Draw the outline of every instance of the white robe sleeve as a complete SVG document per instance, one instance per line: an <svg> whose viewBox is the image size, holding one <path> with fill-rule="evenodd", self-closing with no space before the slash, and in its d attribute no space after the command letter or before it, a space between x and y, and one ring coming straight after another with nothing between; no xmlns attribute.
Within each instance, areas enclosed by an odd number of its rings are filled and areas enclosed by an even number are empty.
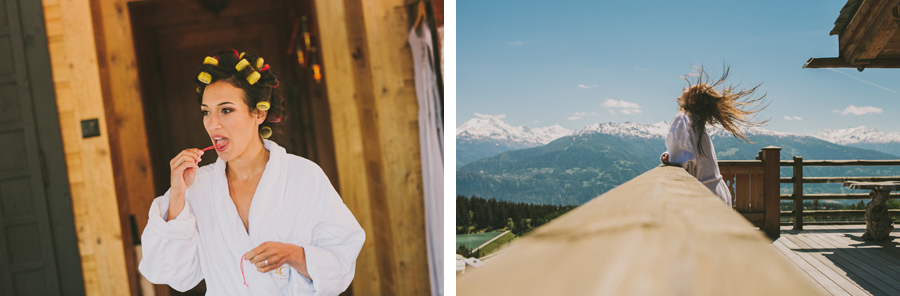
<svg viewBox="0 0 900 296"><path fill-rule="evenodd" d="M317 216L311 231L311 244L299 246L304 247L306 266L311 279L311 283L315 290L315 295L337 295L346 290L354 277L356 261L365 239L365 233L359 224L330 183L324 173L319 170L317 174L319 175L314 204ZM309 279L294 271L299 281L292 281L292 289L295 295L301 295L308 291Z"/></svg>
<svg viewBox="0 0 900 296"><path fill-rule="evenodd" d="M162 196L156 198L150 207L149 220L141 237L143 257L139 266L140 271L148 281L157 284L167 284L177 291L184 292L196 286L203 278L201 271L198 253L199 245L195 218L190 207L190 203L186 202L184 208L175 220L165 221L169 204L169 191Z"/></svg>
<svg viewBox="0 0 900 296"><path fill-rule="evenodd" d="M693 175L696 175L696 143L693 139L693 130L689 116L684 114L679 114L673 121L672 125L667 135L665 143L669 157L669 162L675 164L680 165Z"/></svg>

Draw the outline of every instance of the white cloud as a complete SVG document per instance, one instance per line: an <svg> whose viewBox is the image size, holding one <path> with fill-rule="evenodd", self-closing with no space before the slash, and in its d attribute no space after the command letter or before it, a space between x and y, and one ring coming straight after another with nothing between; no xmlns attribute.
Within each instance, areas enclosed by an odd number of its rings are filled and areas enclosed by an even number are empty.
<svg viewBox="0 0 900 296"><path fill-rule="evenodd" d="M622 100L606 99L606 100L602 105L603 107L614 108L624 108L639 109L640 107L638 104Z"/></svg>
<svg viewBox="0 0 900 296"><path fill-rule="evenodd" d="M597 84L587 85L583 84L579 84L578 87L581 88L586 89L595 88L599 86Z"/></svg>
<svg viewBox="0 0 900 296"><path fill-rule="evenodd" d="M833 112L843 115L851 114L856 115L862 115L871 113L876 114L883 113L883 109L878 107L868 106L857 107L853 105L851 105L842 110L834 110Z"/></svg>
<svg viewBox="0 0 900 296"><path fill-rule="evenodd" d="M569 120L577 120L583 118L580 116L571 116L566 118Z"/></svg>
<svg viewBox="0 0 900 296"><path fill-rule="evenodd" d="M787 120L802 120L802 117L798 116L785 116L784 119Z"/></svg>
<svg viewBox="0 0 900 296"><path fill-rule="evenodd" d="M541 123L541 121L536 120L533 122L537 124Z"/></svg>
<svg viewBox="0 0 900 296"><path fill-rule="evenodd" d="M508 43L513 46L519 46L523 44L523 42L521 41L516 41Z"/></svg>
<svg viewBox="0 0 900 296"><path fill-rule="evenodd" d="M588 114L585 112L575 112L577 113L573 113L577 116L584 116Z"/></svg>
<svg viewBox="0 0 900 296"><path fill-rule="evenodd" d="M635 103L622 100L606 99L601 106L609 108L609 113L615 114L617 109L620 114L637 114L642 113L639 105Z"/></svg>
<svg viewBox="0 0 900 296"><path fill-rule="evenodd" d="M506 115L504 114L495 115L487 114L475 113L475 116L480 118L487 119L501 119L506 117Z"/></svg>

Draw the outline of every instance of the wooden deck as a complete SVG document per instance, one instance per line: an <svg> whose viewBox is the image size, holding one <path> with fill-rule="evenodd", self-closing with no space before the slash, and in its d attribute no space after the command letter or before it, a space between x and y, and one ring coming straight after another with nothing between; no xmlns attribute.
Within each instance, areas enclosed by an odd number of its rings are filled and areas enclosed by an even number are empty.
<svg viewBox="0 0 900 296"><path fill-rule="evenodd" d="M789 227L782 227L781 237L773 244L779 251L815 281L826 295L900 295L900 231L894 229L892 241L880 243L870 243L860 240L866 225L805 225L803 231L794 231Z"/></svg>

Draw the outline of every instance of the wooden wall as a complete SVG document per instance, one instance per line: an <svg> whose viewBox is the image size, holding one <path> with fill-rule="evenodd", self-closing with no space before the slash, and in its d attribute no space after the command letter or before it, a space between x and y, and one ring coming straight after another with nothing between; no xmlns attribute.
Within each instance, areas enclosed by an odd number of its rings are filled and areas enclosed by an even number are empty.
<svg viewBox="0 0 900 296"><path fill-rule="evenodd" d="M353 292L357 295L426 295L430 293L426 254L422 178L419 147L417 105L415 94L412 59L407 42L408 30L408 17L403 0L351 1L315 0L321 34L322 52L324 63L323 71L331 110L341 195L367 233L367 240L359 257Z"/></svg>
<svg viewBox="0 0 900 296"><path fill-rule="evenodd" d="M86 291L88 295L126 295L131 293L126 263L128 255L122 237L122 222L119 215L120 211L116 193L113 164L107 131L107 119L101 79L101 65L97 58L97 49L94 31L91 2L68 0L43 0L54 86L56 90L59 115L75 221ZM80 120L98 118L101 132L101 136L82 139Z"/></svg>

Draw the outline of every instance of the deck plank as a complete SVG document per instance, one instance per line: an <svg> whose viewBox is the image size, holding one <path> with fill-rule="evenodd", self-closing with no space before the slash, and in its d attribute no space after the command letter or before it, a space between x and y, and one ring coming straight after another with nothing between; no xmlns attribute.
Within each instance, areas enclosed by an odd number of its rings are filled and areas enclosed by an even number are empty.
<svg viewBox="0 0 900 296"><path fill-rule="evenodd" d="M773 245L785 256L813 279L825 291L822 291L834 295L849 295L848 292L838 285L821 271L813 266L803 258L785 245L782 238L774 242Z"/></svg>
<svg viewBox="0 0 900 296"><path fill-rule="evenodd" d="M878 291L866 289L873 294L893 295L900 295L900 290L890 285L894 281L887 275L879 269L871 267L867 264L869 261L862 258L858 258L847 252L852 249L848 246L834 246L823 241L822 237L826 234L801 234L807 243L814 247L818 248L824 252L830 252L830 255L822 254L833 261L838 268L842 268L848 272L848 276L852 279L856 277L856 282L865 288L867 286L860 282L865 281Z"/></svg>
<svg viewBox="0 0 900 296"><path fill-rule="evenodd" d="M824 274L842 288L850 295L872 295L859 284L853 281L847 276L847 272L835 266L834 263L819 252L810 252L807 250L815 250L795 235L786 235L784 242L786 246L790 248L807 262Z"/></svg>
<svg viewBox="0 0 900 296"><path fill-rule="evenodd" d="M827 293L834 295L900 295L900 231L893 233L891 241L876 243L863 241L860 237L865 232L865 225L807 225L803 231L794 231L788 226L782 228L782 237L772 244L775 248L803 271Z"/></svg>
<svg viewBox="0 0 900 296"><path fill-rule="evenodd" d="M842 238L837 234L821 235L821 239L835 247L846 248L848 253L862 262L866 262L866 266L876 269L888 276L890 278L894 280L890 283L899 284L896 279L900 279L900 261L893 257L885 254L878 249L882 248L878 246L853 245L857 242L847 238Z"/></svg>

